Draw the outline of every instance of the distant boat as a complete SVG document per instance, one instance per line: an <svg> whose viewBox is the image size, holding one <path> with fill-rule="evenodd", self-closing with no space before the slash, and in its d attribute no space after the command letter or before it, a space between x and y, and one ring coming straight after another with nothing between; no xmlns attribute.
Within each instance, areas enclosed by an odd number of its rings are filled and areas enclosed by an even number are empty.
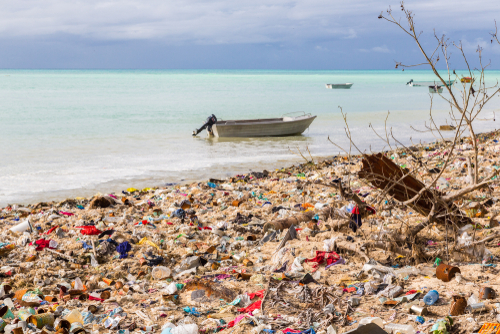
<svg viewBox="0 0 500 334"><path fill-rule="evenodd" d="M440 86L435 85L431 85L430 87L429 85L429 92L432 93L441 93L443 92L443 88Z"/></svg>
<svg viewBox="0 0 500 334"><path fill-rule="evenodd" d="M284 115L280 118L255 119L239 120L217 120L212 126L210 130L208 129L210 135L217 137L273 137L297 135L302 134L310 125L316 117L309 114L302 112L302 115L294 117L288 117ZM194 131L193 135L197 135L198 132Z"/></svg>
<svg viewBox="0 0 500 334"><path fill-rule="evenodd" d="M326 88L329 89L350 89L353 84L354 83L345 83L343 84L326 84Z"/></svg>
<svg viewBox="0 0 500 334"><path fill-rule="evenodd" d="M472 79L471 77L463 77L459 80L463 83L470 83Z"/></svg>
<svg viewBox="0 0 500 334"><path fill-rule="evenodd" d="M413 81L413 79L411 79L408 83L407 81L407 85L411 87L427 87L432 85L433 86L437 84L442 85L442 82L432 81ZM444 82L447 84L445 85L449 86L453 85L454 81L449 80Z"/></svg>

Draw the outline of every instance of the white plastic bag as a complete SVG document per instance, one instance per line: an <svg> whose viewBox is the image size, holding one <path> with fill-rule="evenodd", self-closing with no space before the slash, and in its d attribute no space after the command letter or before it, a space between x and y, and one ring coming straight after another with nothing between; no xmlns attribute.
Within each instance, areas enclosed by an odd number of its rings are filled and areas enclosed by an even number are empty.
<svg viewBox="0 0 500 334"><path fill-rule="evenodd" d="M249 296L247 294L237 295L236 299L240 298L240 301L238 305L244 308L251 304L252 303Z"/></svg>
<svg viewBox="0 0 500 334"><path fill-rule="evenodd" d="M177 291L177 287L175 283L171 283L171 284L167 286L167 287L164 291L168 294L175 294Z"/></svg>
<svg viewBox="0 0 500 334"><path fill-rule="evenodd" d="M170 330L170 334L197 334L198 332L198 326L195 324L183 324L185 325L180 325Z"/></svg>
<svg viewBox="0 0 500 334"><path fill-rule="evenodd" d="M293 262L291 266L291 272L295 273L299 272L303 272L304 270L302 263L304 262L305 258L300 257L296 257Z"/></svg>
<svg viewBox="0 0 500 334"><path fill-rule="evenodd" d="M83 284L80 278L78 277L77 277L74 282L74 289L77 290L82 290L84 289Z"/></svg>
<svg viewBox="0 0 500 334"><path fill-rule="evenodd" d="M335 247L335 242L337 238L330 238L332 239L328 239L324 240L324 244L323 249L324 251L329 252L333 251Z"/></svg>

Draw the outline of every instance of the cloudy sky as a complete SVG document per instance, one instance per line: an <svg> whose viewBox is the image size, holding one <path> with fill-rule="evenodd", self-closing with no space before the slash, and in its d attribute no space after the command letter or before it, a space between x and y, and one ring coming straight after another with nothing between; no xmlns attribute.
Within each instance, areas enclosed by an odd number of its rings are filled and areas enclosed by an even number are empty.
<svg viewBox="0 0 500 334"><path fill-rule="evenodd" d="M0 68L147 68L274 69L393 69L395 60L411 63L423 60L416 46L397 26L376 18L391 5L394 16L400 17L399 3L379 0L254 0L250 1L232 0L53 0L17 0L13 1L0 1ZM489 32L495 28L494 19L500 21L500 0L467 1L463 0L411 0L404 4L414 12L418 30L423 30L422 43L429 50L435 47L433 29L438 35L445 34L453 41L462 41L465 50L470 57L475 58L478 44L484 48L484 59L492 62L492 67L500 70L500 45L491 45ZM454 52L451 62L454 68L464 68L458 54Z"/></svg>

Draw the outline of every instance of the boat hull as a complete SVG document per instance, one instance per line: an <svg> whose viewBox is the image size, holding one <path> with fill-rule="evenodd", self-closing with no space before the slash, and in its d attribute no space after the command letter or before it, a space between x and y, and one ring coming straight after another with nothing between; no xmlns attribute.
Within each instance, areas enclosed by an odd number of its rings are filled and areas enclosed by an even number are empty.
<svg viewBox="0 0 500 334"><path fill-rule="evenodd" d="M350 89L353 84L351 83L347 83L349 84L326 84L326 88L331 89Z"/></svg>
<svg viewBox="0 0 500 334"><path fill-rule="evenodd" d="M298 135L303 133L310 125L317 116L308 116L304 117L294 118L290 120L285 120L282 118L249 120L225 121L218 121L213 127L213 133L215 137L276 137Z"/></svg>

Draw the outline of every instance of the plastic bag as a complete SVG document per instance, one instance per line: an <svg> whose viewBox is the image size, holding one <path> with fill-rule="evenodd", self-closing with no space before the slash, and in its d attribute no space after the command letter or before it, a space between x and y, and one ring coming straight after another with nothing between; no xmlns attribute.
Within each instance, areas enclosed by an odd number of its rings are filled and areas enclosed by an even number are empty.
<svg viewBox="0 0 500 334"><path fill-rule="evenodd" d="M151 274L155 279L161 280L161 279L169 277L171 275L171 271L169 268L162 266L156 266L158 267L154 267Z"/></svg>
<svg viewBox="0 0 500 334"><path fill-rule="evenodd" d="M366 282L364 285L365 292L368 296L369 295L373 294L376 290L376 289L375 285L370 282Z"/></svg>
<svg viewBox="0 0 500 334"><path fill-rule="evenodd" d="M240 300L238 304L240 306L243 308L245 308L251 304L252 302L247 294L241 294L243 295L238 295L236 299L238 299L239 297Z"/></svg>
<svg viewBox="0 0 500 334"><path fill-rule="evenodd" d="M295 273L299 272L303 272L304 270L302 263L304 262L305 258L300 257L296 257L293 262L291 266L291 272Z"/></svg>
<svg viewBox="0 0 500 334"><path fill-rule="evenodd" d="M333 251L335 247L335 242L337 238L330 238L332 239L328 239L324 240L324 245L323 247L324 251L329 252Z"/></svg>
<svg viewBox="0 0 500 334"><path fill-rule="evenodd" d="M170 330L170 334L197 334L198 332L198 326L195 324L183 324L185 325L180 325Z"/></svg>
<svg viewBox="0 0 500 334"><path fill-rule="evenodd" d="M168 285L166 289L164 290L166 294L173 294L177 293L177 287L175 283L170 283L172 284Z"/></svg>
<svg viewBox="0 0 500 334"><path fill-rule="evenodd" d="M84 288L83 284L80 278L78 277L77 277L74 282L74 289L77 290L83 290Z"/></svg>
<svg viewBox="0 0 500 334"><path fill-rule="evenodd" d="M466 252L476 257L484 259L483 260L483 261L487 261L492 255L491 251L488 250L484 245L484 244L475 245L475 247L470 247L473 241L473 237L468 235L467 232L464 232L461 237L457 237L457 242L458 246L464 246L469 247L464 249L465 251Z"/></svg>

